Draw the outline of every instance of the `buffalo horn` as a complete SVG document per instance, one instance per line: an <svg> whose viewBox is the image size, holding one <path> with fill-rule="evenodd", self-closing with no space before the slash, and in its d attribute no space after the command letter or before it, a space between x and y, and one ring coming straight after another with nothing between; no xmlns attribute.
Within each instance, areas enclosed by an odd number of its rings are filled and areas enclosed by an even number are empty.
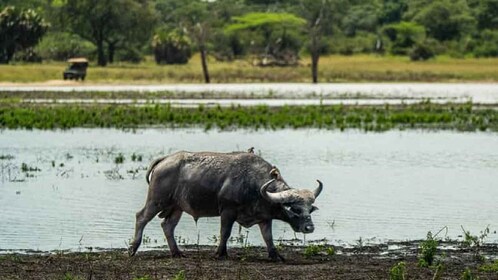
<svg viewBox="0 0 498 280"><path fill-rule="evenodd" d="M272 179L264 184L260 189L260 192L263 198L270 202L277 204L278 203L283 203L287 202L288 198L288 194L285 191L277 193L271 193L267 192L267 190L268 186L272 184L276 179Z"/></svg>
<svg viewBox="0 0 498 280"><path fill-rule="evenodd" d="M317 180L317 181L319 185L314 191L314 195L316 199L320 194L323 188L323 183L319 180Z"/></svg>

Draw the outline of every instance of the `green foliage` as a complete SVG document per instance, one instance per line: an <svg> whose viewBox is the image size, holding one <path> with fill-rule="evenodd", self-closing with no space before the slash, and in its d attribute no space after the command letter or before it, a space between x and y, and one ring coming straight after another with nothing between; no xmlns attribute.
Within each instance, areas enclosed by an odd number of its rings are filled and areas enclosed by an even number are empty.
<svg viewBox="0 0 498 280"><path fill-rule="evenodd" d="M131 280L152 280L152 278L150 276L146 275L145 276L139 277L135 277Z"/></svg>
<svg viewBox="0 0 498 280"><path fill-rule="evenodd" d="M141 43L150 39L156 19L154 11L148 1L130 0L100 1L90 0L67 0L61 9L61 13L67 17L68 25L72 32L94 43L97 48L98 65L104 66L109 62L113 62L116 50L129 48L130 46L141 45Z"/></svg>
<svg viewBox="0 0 498 280"><path fill-rule="evenodd" d="M477 57L498 57L498 30L485 30L480 34L480 38L476 41L476 45L474 51L474 55Z"/></svg>
<svg viewBox="0 0 498 280"><path fill-rule="evenodd" d="M176 29L169 32L165 31L160 31L155 35L153 39L152 44L154 51L155 60L157 64L184 64L188 62L192 55L191 50L191 42L190 40L183 31Z"/></svg>
<svg viewBox="0 0 498 280"><path fill-rule="evenodd" d="M305 20L293 14L287 13L262 13L257 12L253 13L249 13L242 16L233 17L234 23L229 25L224 29L228 32L234 32L244 30L248 30L265 29L266 32L276 28L281 29L289 29L302 27L306 23Z"/></svg>
<svg viewBox="0 0 498 280"><path fill-rule="evenodd" d="M185 272L186 271L182 270L178 272L173 278L173 280L184 280L186 279Z"/></svg>
<svg viewBox="0 0 498 280"><path fill-rule="evenodd" d="M424 61L434 57L435 55L435 51L428 45L424 43L417 43L410 51L409 55L411 60L414 61Z"/></svg>
<svg viewBox="0 0 498 280"><path fill-rule="evenodd" d="M115 164L120 164L124 163L125 159L124 155L121 153L119 153L118 156L116 156L114 160Z"/></svg>
<svg viewBox="0 0 498 280"><path fill-rule="evenodd" d="M325 254L330 256L335 254L335 251L334 247L325 245L323 244L310 244L305 248L304 253L303 253L306 258L308 258L322 254Z"/></svg>
<svg viewBox="0 0 498 280"><path fill-rule="evenodd" d="M389 279L392 280L405 280L406 278L406 263L404 262L399 262L399 263L392 267L389 272Z"/></svg>
<svg viewBox="0 0 498 280"><path fill-rule="evenodd" d="M265 106L243 107L212 107L200 109L178 108L173 108L168 105L138 106L129 105L113 106L100 106L74 105L54 106L18 105L12 104L0 106L0 128L34 128L45 129L83 127L108 127L127 128L148 125L161 125L167 127L178 127L203 126L208 129L216 127L222 129L228 129L234 127L260 129L264 128L268 129L312 127L324 129L339 129L354 128L369 131L380 131L396 128L439 128L467 130L471 131L484 129L498 130L498 112L492 109L485 109L473 110L471 104L438 105L429 103L392 107L366 107L328 106L287 106L276 108L272 108ZM430 263L429 257L434 255L430 249L437 247L437 240L428 240L422 244L424 258Z"/></svg>
<svg viewBox="0 0 498 280"><path fill-rule="evenodd" d="M459 0L455 1L449 0L437 0L425 6L416 13L412 20L426 27L428 35L441 41L444 41L461 38L465 34L470 33L474 28L476 23L475 19L471 16L470 11L465 0Z"/></svg>
<svg viewBox="0 0 498 280"><path fill-rule="evenodd" d="M479 278L473 274L471 270L468 267L463 273L461 279L464 280L478 280Z"/></svg>
<svg viewBox="0 0 498 280"><path fill-rule="evenodd" d="M31 9L21 10L11 6L6 6L0 13L0 63L7 63L11 61L17 51L26 50L35 46L40 40L46 32L49 26L41 16L41 15Z"/></svg>
<svg viewBox="0 0 498 280"><path fill-rule="evenodd" d="M59 61L65 61L69 58L74 57L90 57L95 53L96 49L94 44L88 41L83 39L76 34L61 32L56 32L54 33L49 33L43 38L35 49L38 54L44 59L54 60Z"/></svg>
<svg viewBox="0 0 498 280"><path fill-rule="evenodd" d="M471 248L473 250L474 256L476 259L480 260L483 258L480 254L480 250L484 243L484 242L488 235L490 231L488 226L483 230L480 233L480 235L473 235L469 232L471 231L466 231L462 225L462 230L464 234L464 239L462 242L463 247Z"/></svg>
<svg viewBox="0 0 498 280"><path fill-rule="evenodd" d="M400 22L400 23L388 25L384 27L383 32L390 40L392 44L390 51L393 54L399 54L403 55L408 53L408 50L416 44L422 42L425 38L425 28L422 26L412 22Z"/></svg>
<svg viewBox="0 0 498 280"><path fill-rule="evenodd" d="M424 267L428 267L432 266L435 260L436 255L437 251L437 248L439 244L438 240L434 239L434 238L430 230L427 234L427 236L426 240L422 241L420 245L419 266Z"/></svg>
<svg viewBox="0 0 498 280"><path fill-rule="evenodd" d="M490 263L484 264L479 267L479 270L485 272L493 272L498 273L498 260L494 260L496 261Z"/></svg>

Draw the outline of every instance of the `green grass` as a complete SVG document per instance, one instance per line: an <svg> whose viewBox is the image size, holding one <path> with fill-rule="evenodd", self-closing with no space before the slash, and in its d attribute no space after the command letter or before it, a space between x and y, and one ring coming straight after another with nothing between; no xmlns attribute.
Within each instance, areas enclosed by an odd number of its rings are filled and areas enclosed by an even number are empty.
<svg viewBox="0 0 498 280"><path fill-rule="evenodd" d="M401 57L366 55L346 56L333 55L321 57L319 67L319 82L387 82L402 81L435 82L472 81L498 81L498 58L482 59L467 58L461 59L442 57L424 62L412 62L407 58ZM199 57L195 55L187 65L175 65L159 66L152 62L150 58L145 62L138 64L116 64L105 67L90 66L85 83L135 83L139 84L150 83L202 83L203 79ZM209 62L209 69L213 83L256 82L310 82L310 58L305 56L297 67L254 67L250 58L229 62L218 62L211 58ZM17 83L44 82L56 80L62 80L62 73L67 64L58 62L47 62L40 64L26 64L0 65L0 82L13 82Z"/></svg>
<svg viewBox="0 0 498 280"><path fill-rule="evenodd" d="M439 105L426 102L421 104L392 106L287 106L275 108L264 106L244 107L234 106L226 108L222 107L174 108L168 105L146 105L142 106L124 105L45 105L14 103L0 103L0 128L15 129L19 128L34 129L66 129L78 127L127 128L134 128L155 126L164 127L202 127L207 130L215 128L224 129L244 128L253 129L311 128L326 129L360 129L366 131L383 131L391 129L451 129L467 131L487 130L498 131L498 111L493 109L479 108L474 108L472 104L448 105Z"/></svg>

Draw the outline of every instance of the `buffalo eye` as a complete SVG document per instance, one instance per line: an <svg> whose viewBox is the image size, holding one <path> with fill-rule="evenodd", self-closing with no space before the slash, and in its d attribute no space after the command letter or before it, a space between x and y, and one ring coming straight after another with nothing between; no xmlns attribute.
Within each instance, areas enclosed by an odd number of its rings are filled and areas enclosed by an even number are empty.
<svg viewBox="0 0 498 280"><path fill-rule="evenodd" d="M295 214L299 214L298 215L302 213L302 210L298 208L291 208L291 211L295 213Z"/></svg>

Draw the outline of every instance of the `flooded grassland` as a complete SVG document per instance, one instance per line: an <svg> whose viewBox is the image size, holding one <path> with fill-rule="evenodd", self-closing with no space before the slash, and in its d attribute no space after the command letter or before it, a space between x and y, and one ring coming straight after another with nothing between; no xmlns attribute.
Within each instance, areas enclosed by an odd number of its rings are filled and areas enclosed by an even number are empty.
<svg viewBox="0 0 498 280"><path fill-rule="evenodd" d="M377 105L344 104L330 105L313 95L306 96L306 100L318 100L319 104L300 106L285 105L195 104L188 106L175 106L169 103L161 104L154 99L181 98L168 92L142 96L146 102L137 102L131 93L89 93L90 99L78 93L22 93L18 95L2 92L0 109L0 279L159 279L164 278L219 279L388 279L391 273L406 272L408 279L429 279L439 272L443 279L459 279L465 273L485 279L497 279L498 214L496 207L498 172L498 112L495 105L458 101L453 103L419 100ZM276 221L273 229L275 241L288 259L286 263L268 263L258 229L235 226L229 244L230 260L214 261L211 256L219 239L219 218L205 218L196 223L188 215L184 215L176 231L177 242L188 251L189 259L169 259L159 217L146 227L143 245L136 258L127 258L124 252L133 234L135 212L143 206L147 189L144 177L146 168L154 158L180 150L203 151L244 151L254 146L256 153L278 167L289 184L301 188L314 188L315 179L323 180L325 188L316 204L321 210L313 214L316 231L305 236L293 233L289 225ZM99 98L121 101L129 97L131 102L81 102ZM216 94L203 96L192 92L192 99L229 97ZM276 99L272 94L249 98L258 99ZM434 264L424 266L421 260L433 258ZM364 100L365 96L347 96L348 100ZM50 100L31 102L48 96ZM56 100L71 100L67 104Z"/></svg>

